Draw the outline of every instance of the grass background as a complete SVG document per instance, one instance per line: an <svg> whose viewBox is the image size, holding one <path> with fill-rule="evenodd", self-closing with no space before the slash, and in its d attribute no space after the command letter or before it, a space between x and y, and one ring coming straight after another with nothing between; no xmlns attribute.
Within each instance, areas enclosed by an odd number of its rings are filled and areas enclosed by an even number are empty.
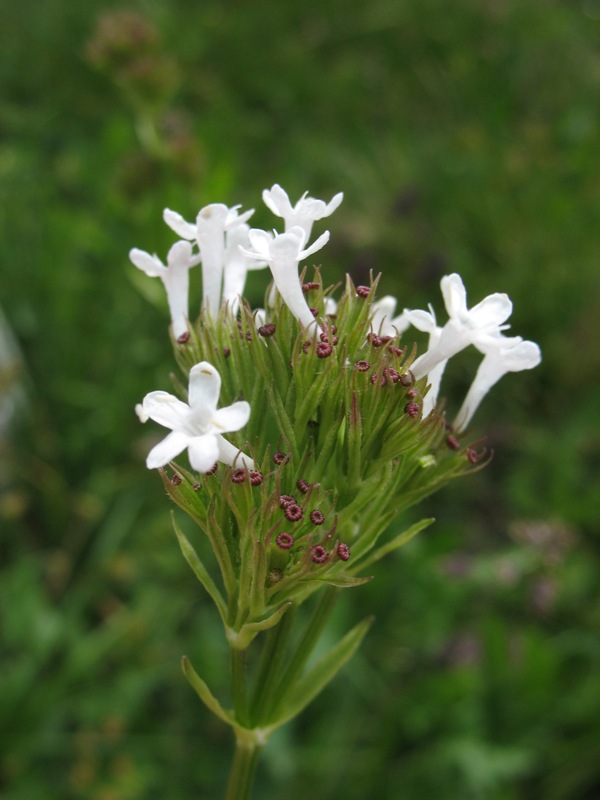
<svg viewBox="0 0 600 800"><path fill-rule="evenodd" d="M439 277L454 270L463 276L473 303L493 291L508 291L515 304L512 330L541 344L545 361L534 371L504 378L480 410L475 423L496 453L490 468L449 488L422 507L439 522L379 570L375 581L345 598L335 623L342 631L369 608L378 619L361 652L314 707L272 741L259 772L257 796L403 800L426 795L446 800L592 800L600 795L600 637L598 508L600 369L600 4L594 0L402 0L221 3L216 0L130 3L9 0L0 6L0 232L1 274L0 451L1 607L0 792L8 800L89 798L95 800L219 797L229 761L230 736L196 701L178 669L180 654L187 652L210 682L222 671L221 633L212 611L177 551L158 478L142 466L148 443L131 409L147 390L167 386L171 363L164 298L127 263L130 246L164 254L172 239L160 216L166 205L191 218L202 204L217 201L257 208L256 225L273 225L259 192L277 180L296 198L306 189L319 198L344 190L345 201L329 222L333 239L321 256L332 282L348 271L358 281L381 270L381 288L412 308L432 301L440 311ZM471 364L447 389L458 406ZM248 287L254 303L262 294L261 276Z"/></svg>

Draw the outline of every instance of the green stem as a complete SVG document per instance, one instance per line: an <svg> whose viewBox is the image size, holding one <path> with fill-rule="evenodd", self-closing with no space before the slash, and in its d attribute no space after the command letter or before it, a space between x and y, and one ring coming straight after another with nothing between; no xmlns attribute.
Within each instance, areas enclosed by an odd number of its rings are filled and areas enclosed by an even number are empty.
<svg viewBox="0 0 600 800"><path fill-rule="evenodd" d="M255 684L255 689L252 707L252 719L255 725L261 725L265 723L273 704L274 694L279 682L281 666L285 655L286 646L292 626L295 609L292 607L278 624L268 631L261 658Z"/></svg>
<svg viewBox="0 0 600 800"><path fill-rule="evenodd" d="M247 649L238 649L232 646L231 651L232 698L235 716L238 723L245 728L248 724L247 683Z"/></svg>
<svg viewBox="0 0 600 800"><path fill-rule="evenodd" d="M323 591L312 617L309 621L306 630L276 688L276 696L277 700L274 710L275 714L285 696L287 689L292 686L308 661L328 619L339 594L339 589L330 587Z"/></svg>
<svg viewBox="0 0 600 800"><path fill-rule="evenodd" d="M230 774L226 793L225 800L250 800L251 794L258 757L261 748L258 745L241 741L239 737L236 737L236 748Z"/></svg>

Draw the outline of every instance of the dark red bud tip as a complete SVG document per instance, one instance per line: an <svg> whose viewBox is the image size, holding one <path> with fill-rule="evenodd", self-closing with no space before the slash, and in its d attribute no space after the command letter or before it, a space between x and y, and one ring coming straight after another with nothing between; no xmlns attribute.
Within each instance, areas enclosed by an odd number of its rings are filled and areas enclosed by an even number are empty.
<svg viewBox="0 0 600 800"><path fill-rule="evenodd" d="M400 382L405 388L412 387L414 383L414 376L410 370L408 372L401 375L400 378Z"/></svg>
<svg viewBox="0 0 600 800"><path fill-rule="evenodd" d="M301 507L295 503L288 503L284 508L284 514L287 520L293 522L300 520L303 515L303 511Z"/></svg>
<svg viewBox="0 0 600 800"><path fill-rule="evenodd" d="M414 399L417 397L417 393L415 389L414 388L410 388L407 392L407 394L410 399Z"/></svg>
<svg viewBox="0 0 600 800"><path fill-rule="evenodd" d="M471 464L477 464L479 460L479 457L477 453L474 449L469 448L466 452L467 457Z"/></svg>
<svg viewBox="0 0 600 800"><path fill-rule="evenodd" d="M231 478L232 482L238 484L243 483L246 477L246 469L235 469L232 473Z"/></svg>
<svg viewBox="0 0 600 800"><path fill-rule="evenodd" d="M216 473L218 467L218 463L216 463L204 474L208 475L212 475Z"/></svg>
<svg viewBox="0 0 600 800"><path fill-rule="evenodd" d="M294 544L295 540L293 536L289 533L285 532L281 532L276 538L276 542L277 546L281 549L286 550L290 549Z"/></svg>
<svg viewBox="0 0 600 800"><path fill-rule="evenodd" d="M227 358L229 357L231 352L229 348L225 347L223 349L223 355L226 359Z"/></svg>
<svg viewBox="0 0 600 800"><path fill-rule="evenodd" d="M288 463L290 456L282 452L278 452L273 455L273 462L277 465L284 465Z"/></svg>
<svg viewBox="0 0 600 800"><path fill-rule="evenodd" d="M245 339L248 341L252 341L253 338L252 333L251 331L247 331L245 334Z"/></svg>
<svg viewBox="0 0 600 800"><path fill-rule="evenodd" d="M262 484L263 480L263 475L260 471L254 470L250 470L248 474L249 476L251 486L257 486Z"/></svg>
<svg viewBox="0 0 600 800"><path fill-rule="evenodd" d="M343 561L348 561L350 557L350 550L347 544L343 543L339 543L337 546L336 551L338 558Z"/></svg>
<svg viewBox="0 0 600 800"><path fill-rule="evenodd" d="M380 337L382 344L386 344L392 341L393 337L389 336L380 336Z"/></svg>
<svg viewBox="0 0 600 800"><path fill-rule="evenodd" d="M320 341L326 343L334 345L338 344L338 337L332 334L324 332L320 334Z"/></svg>
<svg viewBox="0 0 600 800"><path fill-rule="evenodd" d="M309 491L310 487L310 483L303 479L299 479L296 484L297 488L304 494L305 494Z"/></svg>
<svg viewBox="0 0 600 800"><path fill-rule="evenodd" d="M315 525L323 525L325 518L323 514L320 510L316 509L310 513L310 518L311 522Z"/></svg>
<svg viewBox="0 0 600 800"><path fill-rule="evenodd" d="M311 558L314 563L319 564L325 563L329 557L328 553L324 547L320 545L317 545L312 548L311 553Z"/></svg>
<svg viewBox="0 0 600 800"><path fill-rule="evenodd" d="M460 449L460 443L457 438L453 435L452 434L447 436L446 441L447 444L451 449L456 450Z"/></svg>
<svg viewBox="0 0 600 800"><path fill-rule="evenodd" d="M185 331L184 333L180 335L177 339L177 343L181 345L187 343L190 338L190 334L189 331Z"/></svg>
<svg viewBox="0 0 600 800"><path fill-rule="evenodd" d="M312 342L310 341L305 341L302 345L302 349L305 354L307 353L312 344Z"/></svg>
<svg viewBox="0 0 600 800"><path fill-rule="evenodd" d="M309 307L309 309L315 318L317 318L319 315L319 309L318 309L314 307Z"/></svg>
<svg viewBox="0 0 600 800"><path fill-rule="evenodd" d="M302 286L302 290L305 294L306 293L311 290L315 290L320 288L320 284L318 282L314 281L309 281L311 282L303 283Z"/></svg>
<svg viewBox="0 0 600 800"><path fill-rule="evenodd" d="M268 323L262 326L257 329L259 334L264 337L269 337L273 336L276 331L276 326L272 323Z"/></svg>
<svg viewBox="0 0 600 800"><path fill-rule="evenodd" d="M404 410L405 413L412 418L416 418L420 412L420 407L418 403L410 402L405 405Z"/></svg>
<svg viewBox="0 0 600 800"><path fill-rule="evenodd" d="M367 298L370 294L370 288L366 286L362 285L356 287L356 293L359 297L363 298Z"/></svg>
<svg viewBox="0 0 600 800"><path fill-rule="evenodd" d="M323 342L319 342L316 346L316 353L319 358L326 358L330 356L333 351L333 349L331 345L327 343Z"/></svg>
<svg viewBox="0 0 600 800"><path fill-rule="evenodd" d="M356 362L355 363L355 368L360 372L364 372L369 370L370 368L370 364L368 361L364 360L360 360Z"/></svg>
<svg viewBox="0 0 600 800"><path fill-rule="evenodd" d="M196 482L192 485L192 489L195 491L199 491L201 488L201 484L197 482Z"/></svg>
<svg viewBox="0 0 600 800"><path fill-rule="evenodd" d="M391 368L384 368L383 375L384 379L392 383L397 383L400 379L400 375L395 369Z"/></svg>
<svg viewBox="0 0 600 800"><path fill-rule="evenodd" d="M283 494L285 495L281 495L279 500L280 508L284 509L290 504L294 504L297 502L293 496Z"/></svg>
<svg viewBox="0 0 600 800"><path fill-rule="evenodd" d="M377 348L382 346L383 342L384 343L382 338L375 334L369 334L369 336L368 337L372 346Z"/></svg>
<svg viewBox="0 0 600 800"><path fill-rule="evenodd" d="M171 479L171 483L175 486L177 486L181 484L183 479L181 475L177 473L174 473Z"/></svg>
<svg viewBox="0 0 600 800"><path fill-rule="evenodd" d="M405 354L405 349L402 349L397 347L393 345L389 345L387 349L391 353L399 357L403 357Z"/></svg>

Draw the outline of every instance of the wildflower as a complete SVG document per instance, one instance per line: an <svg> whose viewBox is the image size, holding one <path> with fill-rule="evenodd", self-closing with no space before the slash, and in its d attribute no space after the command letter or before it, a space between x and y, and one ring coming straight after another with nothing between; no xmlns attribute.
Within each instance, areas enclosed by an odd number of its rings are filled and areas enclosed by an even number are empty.
<svg viewBox="0 0 600 800"><path fill-rule="evenodd" d="M223 272L223 288L222 299L227 303L232 314L236 315L239 308L240 298L244 290L247 271L261 269L267 266L266 262L249 259L239 248L249 244L248 233L250 229L247 224L243 223L237 225L226 231L226 247L224 255Z"/></svg>
<svg viewBox="0 0 600 800"><path fill-rule="evenodd" d="M512 303L506 294L497 293L490 295L471 309L467 308L465 287L459 275L455 273L441 279L441 288L449 319L441 330L437 344L414 362L411 369L417 379L426 375L441 362L448 359L472 343L479 349L492 342L505 327L503 324L512 312Z"/></svg>
<svg viewBox="0 0 600 800"><path fill-rule="evenodd" d="M172 432L150 451L146 461L147 467L152 469L164 466L187 448L191 466L199 472L209 472L217 460L230 465L237 461L250 469L254 466L252 460L223 438L222 433L240 430L249 421L250 407L246 401L238 401L227 407L217 409L221 383L220 375L209 362L200 362L191 369L189 379L189 405L163 390L146 394L142 404L143 413L165 427L170 428Z"/></svg>
<svg viewBox="0 0 600 800"><path fill-rule="evenodd" d="M321 200L307 196L306 191L293 208L285 190L279 184L275 184L269 189L265 189L262 196L265 204L275 215L283 218L286 232L295 226L304 229L306 242L310 238L313 222L321 219L330 215L336 210L343 200L343 193L336 194L328 204Z"/></svg>
<svg viewBox="0 0 600 800"><path fill-rule="evenodd" d="M437 325L434 311L430 304L428 312L421 310L404 310L404 316L408 323L412 325L421 331L429 333L428 350L433 350L439 342L441 336L442 328ZM448 359L442 359L438 364L429 371L428 375L429 391L425 397L423 403L423 416L428 415L436 406L441 381Z"/></svg>
<svg viewBox="0 0 600 800"><path fill-rule="evenodd" d="M266 261L272 273L275 285L286 305L304 328L316 325L315 319L304 297L298 275L298 263L323 247L329 239L329 230L321 235L312 245L305 249L306 235L302 227L294 226L283 234L271 233L258 229L250 229L249 236L251 249L239 248L247 257Z"/></svg>
<svg viewBox="0 0 600 800"><path fill-rule="evenodd" d="M515 345L512 340L499 336L492 344L486 347L485 354L463 404L453 425L459 432L465 429L482 400L495 383L507 372L515 372L533 368L541 362L541 354L539 346L533 342L520 340Z"/></svg>
<svg viewBox="0 0 600 800"><path fill-rule="evenodd" d="M171 247L167 256L167 266L164 265L158 257L136 248L132 249L129 254L130 259L134 265L151 277L159 277L162 281L166 291L175 339L188 332L188 311L189 269L198 264L200 260L199 256L193 256L191 245L186 241L180 241Z"/></svg>
<svg viewBox="0 0 600 800"><path fill-rule="evenodd" d="M223 267L225 252L225 233L244 223L253 213L253 209L238 215L238 205L230 208L223 204L213 203L201 209L197 216L196 225L186 222L181 215L167 208L163 213L164 222L184 239L197 241L202 262L203 305L214 318L218 314L221 302Z"/></svg>

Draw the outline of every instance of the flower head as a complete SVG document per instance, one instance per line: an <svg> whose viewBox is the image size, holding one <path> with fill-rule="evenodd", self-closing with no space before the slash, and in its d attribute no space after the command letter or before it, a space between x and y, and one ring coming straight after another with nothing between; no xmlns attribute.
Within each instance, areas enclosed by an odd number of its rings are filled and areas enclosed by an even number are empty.
<svg viewBox="0 0 600 800"><path fill-rule="evenodd" d="M248 232L251 249L241 248L242 253L249 258L264 261L268 264L273 276L274 283L282 298L292 313L304 328L317 325L305 298L298 275L298 263L317 251L326 244L329 238L329 230L322 234L312 245L305 249L306 236L302 227L294 226L283 234L275 232L271 234L263 230L253 228Z"/></svg>
<svg viewBox="0 0 600 800"><path fill-rule="evenodd" d="M275 184L269 189L265 189L262 196L265 204L275 215L284 218L286 232L293 227L298 226L304 230L306 242L310 237L313 222L328 216L334 212L343 200L343 193L336 194L328 204L322 200L308 197L306 191L295 206L291 205L288 195L280 185Z"/></svg>
<svg viewBox="0 0 600 800"><path fill-rule="evenodd" d="M512 303L506 294L496 293L489 296L469 310L466 301L466 291L460 275L454 273L441 279L441 288L449 318L445 326L441 329L437 344L413 363L412 370L417 379L426 375L439 363L448 359L472 343L479 349L493 342L500 332L508 326L502 325L512 312Z"/></svg>
<svg viewBox="0 0 600 800"><path fill-rule="evenodd" d="M230 310L235 316L239 308L240 298L243 292L248 271L261 269L267 266L266 261L260 261L250 258L244 254L240 248L249 245L249 226L244 223L235 226L226 232L226 245L224 257L223 291L222 298L228 305Z"/></svg>
<svg viewBox="0 0 600 800"><path fill-rule="evenodd" d="M536 343L529 341L524 341L517 337L518 342L498 335L495 343L486 345L485 354L463 404L454 423L455 429L460 432L466 428L473 416L481 401L492 387L498 382L503 375L509 372L516 372L536 367L541 362L541 352L539 347Z"/></svg>
<svg viewBox="0 0 600 800"><path fill-rule="evenodd" d="M196 217L196 225L186 222L181 215L167 208L163 213L164 220L181 238L197 241L202 262L203 307L207 308L212 316L216 317L220 307L223 275L223 266L225 251L225 233L246 222L253 213L253 209L238 215L238 206L231 207L215 202L202 208Z"/></svg>
<svg viewBox="0 0 600 800"><path fill-rule="evenodd" d="M239 431L249 421L250 407L246 401L238 401L225 408L217 409L221 383L220 375L209 362L200 362L191 369L189 377L188 405L167 392L157 391L146 394L142 404L143 415L172 430L170 434L151 450L146 460L147 468L152 469L164 466L187 448L191 466L199 472L208 472L218 460L230 465L236 463L252 470L253 461L224 439L221 433Z"/></svg>
<svg viewBox="0 0 600 800"><path fill-rule="evenodd" d="M200 262L200 257L192 254L192 247L188 241L180 241L173 245L167 254L167 267L162 263L158 257L136 248L132 249L129 254L130 259L134 265L151 277L159 277L162 281L166 290L173 328L173 334L176 339L188 331L188 311L189 269Z"/></svg>

